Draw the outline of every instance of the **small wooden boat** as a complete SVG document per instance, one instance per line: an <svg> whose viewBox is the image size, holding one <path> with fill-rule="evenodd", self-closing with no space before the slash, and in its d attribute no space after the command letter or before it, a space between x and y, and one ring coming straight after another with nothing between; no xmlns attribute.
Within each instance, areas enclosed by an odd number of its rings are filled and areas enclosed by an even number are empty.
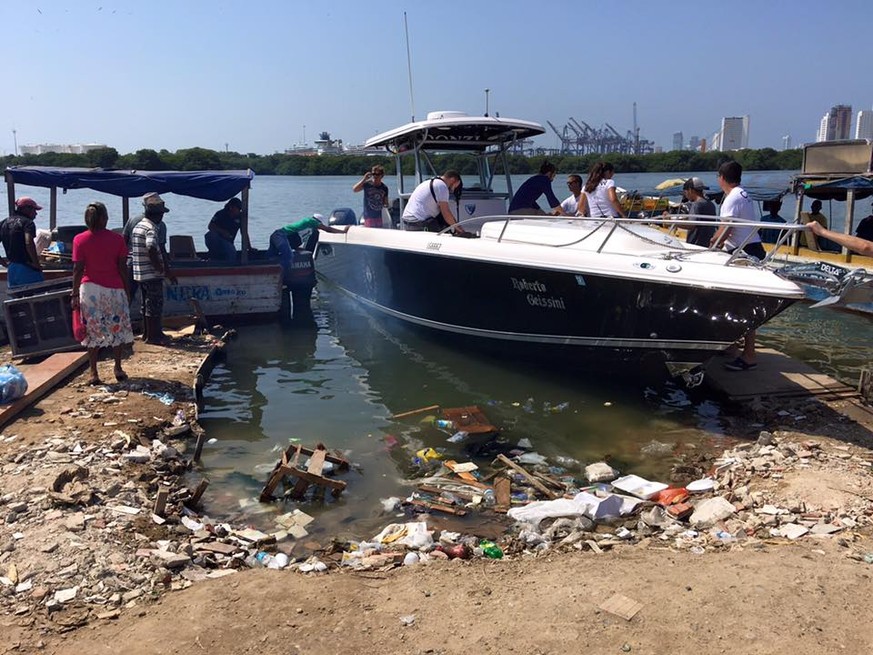
<svg viewBox="0 0 873 655"><path fill-rule="evenodd" d="M185 235L170 236L170 253L177 284L165 284L165 300L164 313L166 317L188 315L192 312L192 300L196 300L204 315L213 320L275 318L281 309L283 292L282 269L278 261L250 248L248 229L248 203L253 171L145 171L15 166L5 170L10 215L14 209L15 185L19 184L50 189L50 229L57 228L57 190L85 188L121 197L124 224L130 219L130 199L140 197L150 192L174 194L220 202L240 195L243 205L241 220L242 249L239 262L219 262L206 259L204 255L195 251L192 237ZM71 275L72 262L69 257L55 255L43 265L47 280ZM6 270L0 266L0 301L7 298ZM132 306L134 313L138 311L139 303L135 301ZM173 248L177 244L188 245L184 248Z"/></svg>

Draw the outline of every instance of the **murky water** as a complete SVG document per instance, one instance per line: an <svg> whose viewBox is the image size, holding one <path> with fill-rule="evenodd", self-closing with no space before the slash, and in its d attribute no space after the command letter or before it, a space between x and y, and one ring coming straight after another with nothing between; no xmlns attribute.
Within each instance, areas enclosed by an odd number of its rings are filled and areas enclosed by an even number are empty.
<svg viewBox="0 0 873 655"><path fill-rule="evenodd" d="M337 502L302 504L301 509L319 517L315 525L324 536L338 533L366 537L388 520L381 513L380 498L407 495L412 487L406 480L417 471L414 453L425 447L445 449L447 456L464 462L472 457L466 445L446 442L452 431L442 431L427 421L432 412L392 421L392 414L435 404L445 407L478 405L510 445L527 437L538 452L553 459L572 458L587 462L607 457L621 470L659 478L667 474L675 456L689 445L716 447L725 442L721 429L721 408L710 399L693 398L672 385L658 390L582 378L571 371L560 372L479 356L455 348L394 320L370 313L344 294L323 286L314 305L317 325L309 330L270 325L242 327L238 340L232 344L227 364L214 370L201 423L217 442L205 448L202 462L211 484L207 509L212 515L243 516L255 525L270 526L270 516L255 514L264 509L256 504L240 507L256 498L282 448L298 441L310 446L318 442L345 451L357 469L343 477L349 486ZM494 455L474 460L485 466Z"/></svg>

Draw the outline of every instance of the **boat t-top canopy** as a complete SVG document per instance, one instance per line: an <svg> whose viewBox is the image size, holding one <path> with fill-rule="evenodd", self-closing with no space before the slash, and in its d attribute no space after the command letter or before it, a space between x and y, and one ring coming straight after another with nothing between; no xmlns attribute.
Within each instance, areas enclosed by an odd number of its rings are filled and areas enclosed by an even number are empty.
<svg viewBox="0 0 873 655"><path fill-rule="evenodd" d="M120 169L35 167L14 166L6 169L6 181L9 182L44 188L77 189L88 189L123 197L136 197L151 192L176 194L214 201L225 201L250 187L254 174L252 170L230 171L145 171Z"/></svg>
<svg viewBox="0 0 873 655"><path fill-rule="evenodd" d="M482 151L492 146L500 146L542 134L546 131L540 124L527 121L488 116L471 116L463 112L452 111L430 112L426 120L411 122L373 137L366 141L365 147L385 147L394 154L411 149Z"/></svg>

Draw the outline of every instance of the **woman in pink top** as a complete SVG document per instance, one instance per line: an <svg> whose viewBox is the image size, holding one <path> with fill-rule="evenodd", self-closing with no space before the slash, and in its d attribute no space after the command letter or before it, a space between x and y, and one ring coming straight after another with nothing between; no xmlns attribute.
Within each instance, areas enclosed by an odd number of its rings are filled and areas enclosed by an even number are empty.
<svg viewBox="0 0 873 655"><path fill-rule="evenodd" d="M121 365L122 346L133 342L129 308L130 298L127 263L127 248L123 237L107 229L108 213L104 203L91 202L85 210L85 220L88 230L76 236L73 241L73 287L71 303L73 309L79 309L86 326L86 338L82 343L88 350L91 377L88 384L101 385L97 369L98 354L101 347L112 347L114 359L114 376L121 383L128 378Z"/></svg>

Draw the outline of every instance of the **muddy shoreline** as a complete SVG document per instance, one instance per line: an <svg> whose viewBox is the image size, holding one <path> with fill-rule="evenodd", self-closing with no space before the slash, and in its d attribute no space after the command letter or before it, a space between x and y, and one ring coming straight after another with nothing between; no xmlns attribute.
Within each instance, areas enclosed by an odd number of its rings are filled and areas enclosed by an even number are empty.
<svg viewBox="0 0 873 655"><path fill-rule="evenodd" d="M329 590L335 606L353 612L362 579L397 586L397 594L414 593L405 586L411 575L424 587L481 570L487 579L497 570L496 580L479 585L518 604L502 619L509 624L528 594L510 583L513 577L535 576L540 567L556 582L569 571L592 566L590 558L608 559L611 571L628 557L644 569L674 558L688 558L689 578L704 586L717 580L698 560L725 556L753 567L771 566L785 547L818 568L825 559L845 576L869 580L873 502L871 413L856 401L760 400L732 409L727 426L736 446L723 453L688 456L680 478L716 472L717 489L703 500L722 497L727 515L695 525L669 526L652 506L592 531L575 524L545 523L538 535L551 531L547 544L516 529L497 536L508 558L502 561L424 557L421 565L397 569L405 549L371 553L370 567L342 567L342 547L281 571L251 571L251 554L261 549L295 558L293 538L246 531L246 526L200 523L191 463L197 431L194 382L205 355L216 346L213 338L177 337L168 349L137 344L127 364L129 381L96 389L88 386L85 370L72 377L5 428L0 439L0 517L0 607L4 652L73 652L94 640L94 632L154 630L153 617L172 620L172 608L192 594L257 603L258 579L266 587L289 585L304 596L319 588ZM390 648L419 628L394 618L355 636ZM210 650L234 653L263 636L254 625ZM153 652L149 639L124 638L126 652ZM647 633L644 619L633 618L624 626L643 644ZM299 603L295 630L304 630L312 607ZM482 652L506 651L498 630L488 640ZM448 639L420 652L462 652ZM451 633L455 607L444 606L444 631ZM560 641L546 647L531 635L527 645L550 653ZM341 625L348 619L332 613L321 619ZM159 491L167 505L154 516ZM845 589L844 607L851 606L854 592ZM325 645L305 652L336 652ZM571 586L554 592L575 597ZM642 616L652 608L642 596ZM326 573L306 563L323 562ZM620 527L632 536L616 538Z"/></svg>

